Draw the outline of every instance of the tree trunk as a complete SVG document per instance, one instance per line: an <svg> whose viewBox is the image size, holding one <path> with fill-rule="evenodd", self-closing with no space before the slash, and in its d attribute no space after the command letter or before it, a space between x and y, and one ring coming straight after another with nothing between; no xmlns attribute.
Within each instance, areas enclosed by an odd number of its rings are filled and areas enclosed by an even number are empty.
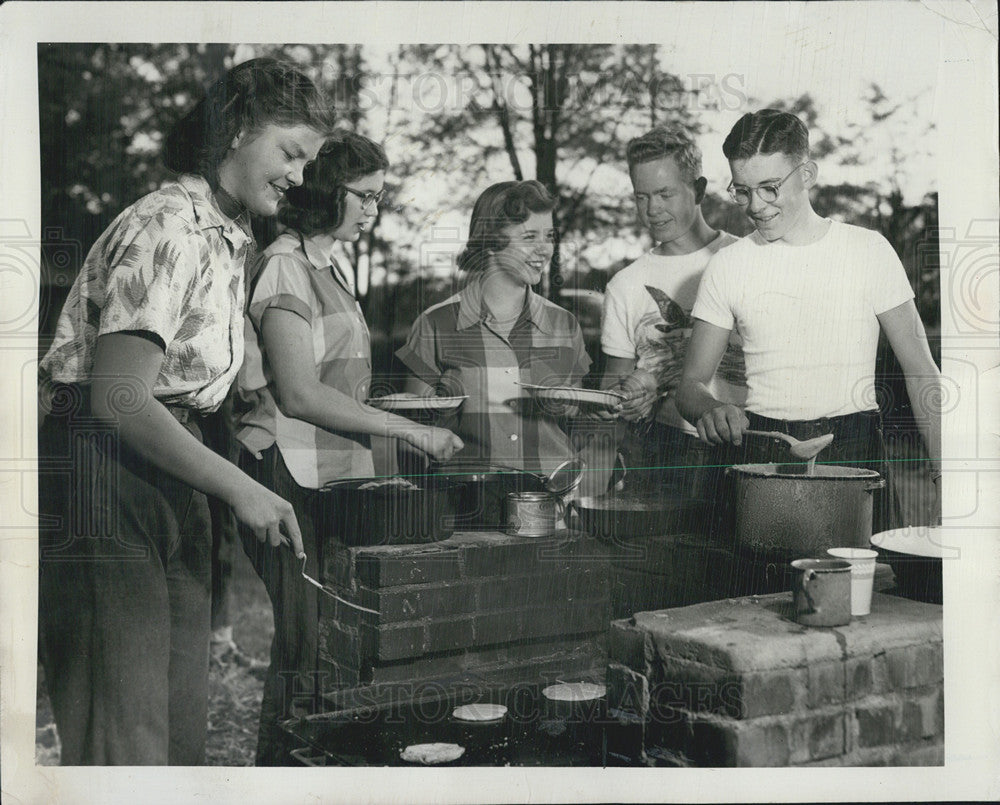
<svg viewBox="0 0 1000 805"><path fill-rule="evenodd" d="M554 239L554 249L549 272L548 298L558 303L563 282L561 258L561 218L559 208L560 192L556 176L560 112L560 105L563 99L561 89L564 78L559 72L561 47L547 44L542 50L531 47L533 69L531 73L532 113L536 160L536 179L550 189L556 200L556 207L553 211Z"/></svg>
<svg viewBox="0 0 1000 805"><path fill-rule="evenodd" d="M231 46L224 43L213 43L204 45L204 49L200 54L200 61L203 69L206 88L224 75L226 68L225 60Z"/></svg>
<svg viewBox="0 0 1000 805"><path fill-rule="evenodd" d="M502 133L505 149L509 158L514 176L517 181L523 181L523 174L517 153L506 102L501 100L500 95L497 90L495 77L499 74L499 60L491 47L483 45L487 71L493 85L493 97L492 106Z"/></svg>

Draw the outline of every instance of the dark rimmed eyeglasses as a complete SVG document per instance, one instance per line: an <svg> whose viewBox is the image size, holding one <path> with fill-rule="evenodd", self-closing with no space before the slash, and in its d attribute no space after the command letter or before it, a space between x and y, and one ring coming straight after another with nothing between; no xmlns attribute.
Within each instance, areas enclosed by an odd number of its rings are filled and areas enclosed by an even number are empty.
<svg viewBox="0 0 1000 805"><path fill-rule="evenodd" d="M740 206L747 206L751 200L751 194L755 193L764 203L771 203L777 200L781 186L800 168L807 164L808 160L794 167L786 176L776 183L762 185L752 188L730 184L727 190L733 201Z"/></svg>
<svg viewBox="0 0 1000 805"><path fill-rule="evenodd" d="M383 189L377 192L366 191L360 191L345 185L344 188L345 190L361 199L361 205L363 209L369 209L373 204L377 207L385 197L386 191Z"/></svg>

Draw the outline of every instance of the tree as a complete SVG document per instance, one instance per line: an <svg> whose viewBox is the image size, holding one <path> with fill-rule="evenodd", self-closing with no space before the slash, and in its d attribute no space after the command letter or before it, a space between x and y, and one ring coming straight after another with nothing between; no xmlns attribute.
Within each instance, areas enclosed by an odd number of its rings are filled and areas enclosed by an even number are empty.
<svg viewBox="0 0 1000 805"><path fill-rule="evenodd" d="M460 180L455 183L455 200L468 209L481 186L506 178L536 178L556 193L558 204L555 214L557 246L550 273L549 294L556 299L563 280L566 239L571 237L578 250L618 229L634 227L633 211L622 203L622 186L609 193L600 186L609 184L609 173L624 176L624 144L654 123L669 123L696 130L687 92L677 78L660 70L657 46L565 45L483 45L471 47L445 46L415 46L401 49L400 63L429 84L427 76L450 77L444 84L458 89L450 102L428 112L420 137L425 148L407 148L406 171L433 171L432 160L441 158L428 144L438 142L449 143L448 161ZM499 156L507 163L501 174Z"/></svg>
<svg viewBox="0 0 1000 805"><path fill-rule="evenodd" d="M38 49L42 246L42 288L39 330L43 340L51 332L62 301L90 246L118 212L138 198L156 188L169 174L158 159L164 135L209 83L221 74L231 53L228 45L42 44Z"/></svg>
<svg viewBox="0 0 1000 805"><path fill-rule="evenodd" d="M825 182L814 191L814 206L820 214L829 215L879 231L895 247L915 289L918 309L926 326L933 327L940 321L937 254L937 194L934 190L932 141L935 129L933 119L922 113L921 104L927 101L923 93L896 102L888 98L879 85L872 83L852 116L840 121L840 129L832 133L811 96L805 94L792 101L776 101L772 106L797 114L809 128L812 157L821 163L821 177L828 171L840 181Z"/></svg>

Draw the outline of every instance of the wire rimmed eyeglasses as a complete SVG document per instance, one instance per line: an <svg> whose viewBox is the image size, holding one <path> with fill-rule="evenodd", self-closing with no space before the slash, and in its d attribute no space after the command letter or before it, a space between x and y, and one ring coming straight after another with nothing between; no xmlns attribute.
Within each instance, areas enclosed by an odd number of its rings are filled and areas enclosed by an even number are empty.
<svg viewBox="0 0 1000 805"><path fill-rule="evenodd" d="M361 199L361 205L363 209L369 209L373 204L377 207L385 197L386 191L383 189L377 192L367 191L360 191L345 185L344 189L354 195Z"/></svg>
<svg viewBox="0 0 1000 805"><path fill-rule="evenodd" d="M744 206L748 205L751 200L751 193L755 193L764 203L771 203L777 200L781 186L800 168L808 164L808 160L794 167L786 176L776 183L765 184L752 188L730 184L727 190L730 196L737 205Z"/></svg>

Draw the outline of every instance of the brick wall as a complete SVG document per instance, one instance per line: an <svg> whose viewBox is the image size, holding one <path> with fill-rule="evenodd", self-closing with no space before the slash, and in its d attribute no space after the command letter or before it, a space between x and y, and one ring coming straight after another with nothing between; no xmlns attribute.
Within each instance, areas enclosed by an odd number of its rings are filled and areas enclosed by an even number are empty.
<svg viewBox="0 0 1000 805"><path fill-rule="evenodd" d="M489 532L455 534L448 540L434 544L345 548L328 540L321 557L323 583L341 597L379 613L365 613L321 595L319 645L321 674L329 691L360 685L406 683L459 677L499 669L564 668L566 673L581 668L603 667L606 662L604 641L609 621L607 548L590 539L528 539Z"/></svg>
<svg viewBox="0 0 1000 805"><path fill-rule="evenodd" d="M790 594L726 600L669 610L641 613L630 621L614 621L609 635L608 702L615 719L608 736L609 750L623 761L665 765L726 766L897 765L939 765L943 763L943 670L941 607L875 593L871 615L836 629L811 629L792 622Z"/></svg>
<svg viewBox="0 0 1000 805"><path fill-rule="evenodd" d="M617 542L611 546L609 557L610 604L613 619L627 618L637 612L670 608L719 599L730 594L734 559L730 546L696 533L682 533Z"/></svg>

